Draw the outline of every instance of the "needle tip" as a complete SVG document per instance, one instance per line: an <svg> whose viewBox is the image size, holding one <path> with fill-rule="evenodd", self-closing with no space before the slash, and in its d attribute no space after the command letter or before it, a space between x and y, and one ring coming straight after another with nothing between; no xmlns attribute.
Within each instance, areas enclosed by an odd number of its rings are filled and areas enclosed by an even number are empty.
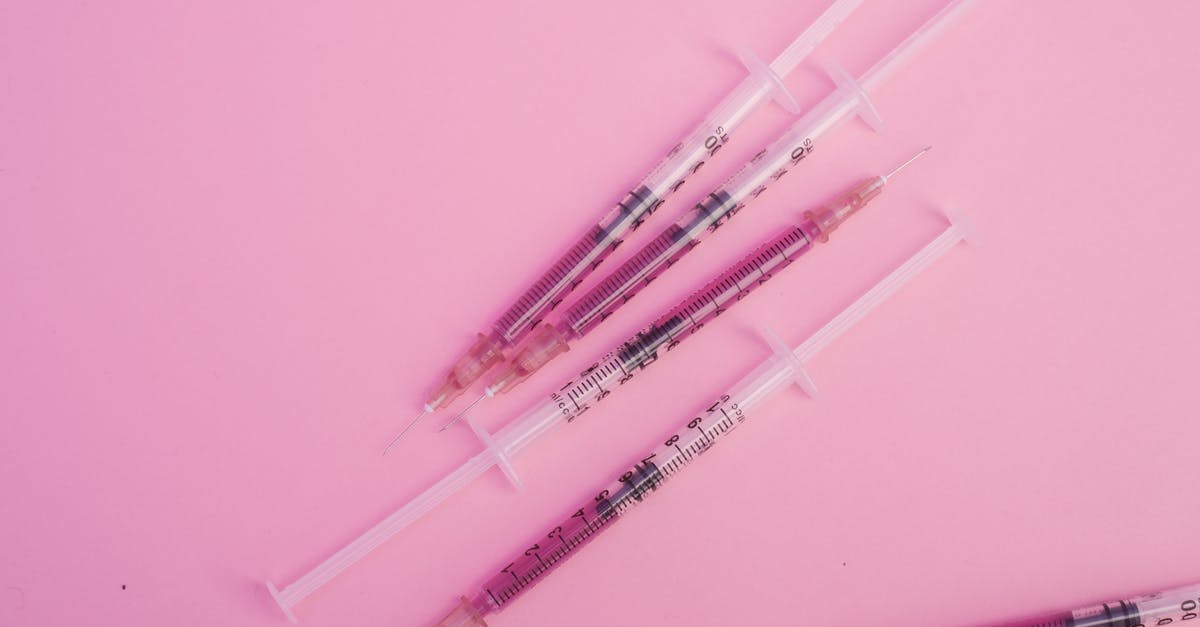
<svg viewBox="0 0 1200 627"><path fill-rule="evenodd" d="M408 423L408 425L397 435L391 440L381 453L381 456L385 456L393 446L401 440L420 420L431 412L427 409L425 409Z"/></svg>
<svg viewBox="0 0 1200 627"><path fill-rule="evenodd" d="M445 423L438 429L438 433L444 432L455 424L466 414L466 410L457 415L453 418Z"/></svg>
<svg viewBox="0 0 1200 627"><path fill-rule="evenodd" d="M473 401L452 419L439 428L438 433L443 432L455 424L461 419L475 406L489 395L485 393Z"/></svg>
<svg viewBox="0 0 1200 627"><path fill-rule="evenodd" d="M922 156L933 148L933 145L928 145L913 155L907 160L897 166L891 171L882 177L886 181Z"/></svg>

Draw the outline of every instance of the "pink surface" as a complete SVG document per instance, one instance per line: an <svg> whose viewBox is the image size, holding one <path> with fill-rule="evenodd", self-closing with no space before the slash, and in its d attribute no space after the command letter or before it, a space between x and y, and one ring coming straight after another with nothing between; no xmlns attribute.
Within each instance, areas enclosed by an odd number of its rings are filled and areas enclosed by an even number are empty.
<svg viewBox="0 0 1200 627"><path fill-rule="evenodd" d="M746 43L769 59L825 6L824 0L558 3L65 2L50 0L0 5L0 495L0 625L284 625L261 581L295 578L479 448L465 428L437 436L431 419L385 459L377 454L451 360L571 239L593 222L742 75L730 50ZM494 429L810 206L930 142L936 148L861 217L589 416L531 449L518 460L530 490L516 496L495 470L296 608L303 625L428 625L511 556L768 353L753 332L766 323L796 343L937 233L939 207L963 207L977 221L986 245L955 250L812 363L822 400L784 393L737 434L491 623L503 626L648 624L967 625L1200 579L1197 362L1200 267L1194 194L1200 3L984 1L875 95L888 126L881 136L847 122L820 144L814 157L542 375L479 414ZM859 72L938 8L940 1L869 2L818 52ZM661 211L676 216L784 128L790 117L775 106L751 119L727 150ZM788 79L801 103L814 104L829 87L810 64ZM674 218L657 217L618 258Z"/></svg>

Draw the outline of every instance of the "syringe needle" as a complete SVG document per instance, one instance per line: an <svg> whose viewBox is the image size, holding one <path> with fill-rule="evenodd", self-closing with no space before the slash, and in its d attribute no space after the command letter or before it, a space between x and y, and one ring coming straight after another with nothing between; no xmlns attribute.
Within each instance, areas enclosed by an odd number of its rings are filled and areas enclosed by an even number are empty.
<svg viewBox="0 0 1200 627"><path fill-rule="evenodd" d="M886 174L881 177L886 181L922 156L927 152L932 149L932 146L927 146L915 154L906 161L902 163Z"/></svg>
<svg viewBox="0 0 1200 627"><path fill-rule="evenodd" d="M390 449L408 433L420 420L431 412L426 409L413 419L410 422L400 433L391 440L382 452L381 455L386 455Z"/></svg>
<svg viewBox="0 0 1200 627"><path fill-rule="evenodd" d="M458 422L464 416L476 405L489 395L484 394L472 402L451 420L442 426L438 431L439 433L446 430Z"/></svg>

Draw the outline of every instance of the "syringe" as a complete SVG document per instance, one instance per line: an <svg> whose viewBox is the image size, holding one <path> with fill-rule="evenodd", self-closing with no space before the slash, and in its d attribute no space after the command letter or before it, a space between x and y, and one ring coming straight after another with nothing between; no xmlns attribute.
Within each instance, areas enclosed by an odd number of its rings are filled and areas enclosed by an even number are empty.
<svg viewBox="0 0 1200 627"><path fill-rule="evenodd" d="M782 83L782 77L787 75L828 35L860 5L863 0L837 0L826 11L768 66L752 55L743 52L742 59L751 73L704 119L700 125L669 151L666 157L609 213L593 227L550 268L484 333L479 333L474 343L455 363L438 387L427 399L423 412L410 423L409 428L422 417L448 404L505 357L503 353L522 339L555 307L617 248L629 232L633 231L661 206L670 194L678 190L688 177L715 156L745 119L772 96L790 111L798 112L798 108Z"/></svg>
<svg viewBox="0 0 1200 627"><path fill-rule="evenodd" d="M569 343L584 336L731 218L811 154L816 140L853 112L857 112L874 126L878 124L878 117L865 92L881 83L971 0L955 0L862 75L857 82L840 70L831 69L831 75L840 86L715 191L695 206L571 307L557 323L540 325L480 397L467 410L485 398L511 389L569 348Z"/></svg>
<svg viewBox="0 0 1200 627"><path fill-rule="evenodd" d="M511 390L559 354L568 351L570 343L584 336L642 289L664 273L733 214L745 206L749 199L739 202L724 191L726 186L665 231L576 304L555 324L542 324L507 364L495 381L485 388L483 395L442 428L451 425L484 398ZM814 239L826 240L839 223L880 195L891 178L931 148L927 147L885 174L863 180L836 200L818 211L805 213L806 223L789 231L789 238L804 238L805 248L794 251L793 257L805 251ZM711 210L713 201L723 198L722 204L728 209L722 214ZM764 153L780 148L791 150L793 145L786 143L781 146L774 145Z"/></svg>
<svg viewBox="0 0 1200 627"><path fill-rule="evenodd" d="M469 597L461 597L458 605L436 626L441 627L486 627L485 616L503 610L628 512L748 419L754 408L790 383L797 383L811 394L813 386L804 369L805 363L923 269L966 237L965 228L957 224L950 227L794 350L767 330L766 338L774 350L773 355L678 429L596 495L587 499L566 518L546 532L536 535L523 552L517 555Z"/></svg>
<svg viewBox="0 0 1200 627"><path fill-rule="evenodd" d="M1031 619L998 624L994 627L1148 627L1183 624L1187 621L1200 619L1200 583L1150 594L1058 612Z"/></svg>
<svg viewBox="0 0 1200 627"><path fill-rule="evenodd" d="M282 591L270 588L276 600L290 617L290 608L340 572L463 487L494 465L499 465L514 486L523 490L523 485L510 461L510 457L541 436L581 416L667 352L777 274L810 248L814 241L821 241L863 205L856 194L849 200L806 213L800 223L770 240L629 340L597 361L576 380L569 381L556 392L493 435L489 434L468 414L465 421L487 448Z"/></svg>

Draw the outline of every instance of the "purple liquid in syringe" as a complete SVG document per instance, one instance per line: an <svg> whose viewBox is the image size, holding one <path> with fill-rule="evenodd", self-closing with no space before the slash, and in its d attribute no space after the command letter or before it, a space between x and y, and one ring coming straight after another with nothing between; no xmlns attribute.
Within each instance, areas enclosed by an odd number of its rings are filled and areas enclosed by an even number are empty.
<svg viewBox="0 0 1200 627"><path fill-rule="evenodd" d="M1187 625L1200 624L1200 585L1194 585L1050 614L1034 618L994 625L994 627L1162 627L1168 625Z"/></svg>

